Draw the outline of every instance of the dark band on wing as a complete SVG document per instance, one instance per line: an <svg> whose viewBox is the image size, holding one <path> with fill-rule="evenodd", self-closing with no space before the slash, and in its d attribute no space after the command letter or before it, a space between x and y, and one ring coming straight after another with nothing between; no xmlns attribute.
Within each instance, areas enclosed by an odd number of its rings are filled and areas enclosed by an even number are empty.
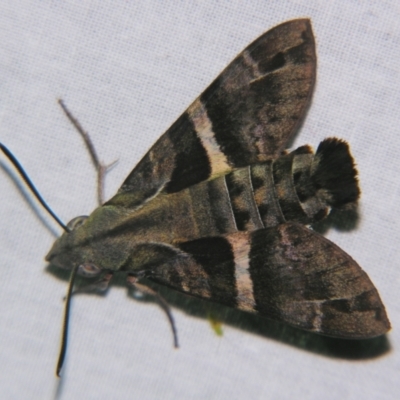
<svg viewBox="0 0 400 400"><path fill-rule="evenodd" d="M167 193L177 192L187 187L208 179L211 173L210 162L206 151L197 135L195 128L187 113L184 113L168 131L168 134L175 152L174 168L170 179L165 189Z"/></svg>
<svg viewBox="0 0 400 400"><path fill-rule="evenodd" d="M281 319L281 313L279 307L276 303L280 297L285 295L282 289L279 277L274 270L274 266L271 263L275 250L273 246L278 241L278 232L274 229L263 229L252 233L251 237L250 264L249 268L251 279L253 283L253 294L255 301L255 311L275 319Z"/></svg>
<svg viewBox="0 0 400 400"><path fill-rule="evenodd" d="M236 307L237 303L236 297L237 295L235 273L235 268L234 255L229 241L222 237L211 237L191 241L180 244L179 247L186 253L192 256L196 263L202 267L205 272L209 277L208 282L211 292L213 301L220 302L229 306Z"/></svg>

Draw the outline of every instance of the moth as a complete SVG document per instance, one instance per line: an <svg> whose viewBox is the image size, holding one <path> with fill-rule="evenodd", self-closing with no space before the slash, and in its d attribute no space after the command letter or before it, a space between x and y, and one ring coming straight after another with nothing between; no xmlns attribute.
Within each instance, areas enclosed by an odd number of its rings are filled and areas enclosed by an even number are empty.
<svg viewBox="0 0 400 400"><path fill-rule="evenodd" d="M72 220L46 256L48 262L57 267L72 270L72 282L75 273L99 279L91 286L105 289L113 273L126 273L128 284L150 292L139 281L144 278L187 294L284 322L301 329L339 338L360 339L375 337L386 333L391 328L384 306L375 287L367 275L353 259L336 245L311 229L310 225L326 217L332 208L342 209L356 203L360 193L355 165L347 143L337 138L328 138L320 143L315 154L310 146L302 146L291 152L285 151L285 147L302 122L310 102L316 77L316 60L315 45L310 19L295 19L281 24L263 34L234 59L228 66L159 139L128 176L114 197L104 203L88 217L79 217Z"/></svg>

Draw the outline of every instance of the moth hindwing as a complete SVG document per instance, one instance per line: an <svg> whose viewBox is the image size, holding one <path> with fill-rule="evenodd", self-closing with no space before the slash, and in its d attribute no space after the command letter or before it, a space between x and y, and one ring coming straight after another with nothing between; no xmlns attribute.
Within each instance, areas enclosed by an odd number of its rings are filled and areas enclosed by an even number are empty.
<svg viewBox="0 0 400 400"><path fill-rule="evenodd" d="M55 243L45 259L50 263L61 268L78 269L78 273L110 277L113 272L125 272L133 285L143 277L185 293L286 322L296 327L326 335L352 339L370 338L387 332L391 326L377 291L367 275L351 257L330 241L307 227L311 224L327 216L331 208L342 208L358 201L359 191L354 162L345 141L334 138L325 139L314 154L309 146L303 146L290 153L285 153L284 148L303 120L312 95L316 74L315 44L310 21L306 19L298 19L281 24L265 33L246 48L190 106L154 145L129 175L115 196L94 211L88 218L75 220L69 224L71 231L63 234Z"/></svg>

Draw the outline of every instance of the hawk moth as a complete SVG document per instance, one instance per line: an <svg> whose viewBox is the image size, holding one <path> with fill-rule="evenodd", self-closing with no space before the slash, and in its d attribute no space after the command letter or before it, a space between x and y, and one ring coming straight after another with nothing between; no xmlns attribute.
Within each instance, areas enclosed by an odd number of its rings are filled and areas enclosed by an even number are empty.
<svg viewBox="0 0 400 400"><path fill-rule="evenodd" d="M347 142L334 138L325 139L314 154L310 146L303 146L287 154L285 147L303 120L311 99L316 76L315 44L310 21L306 18L286 22L266 32L247 47L228 66L160 138L128 176L115 196L96 209L89 217L78 217L70 222L66 231L55 243L45 259L51 264L87 276L100 276L99 281L105 288L113 272L127 273L129 284L134 285L143 277L179 291L284 322L301 329L339 338L360 339L382 335L390 329L390 324L378 293L368 276L352 258L332 242L310 229L309 225L326 217L332 208L343 208L357 201L360 194L355 166Z"/></svg>

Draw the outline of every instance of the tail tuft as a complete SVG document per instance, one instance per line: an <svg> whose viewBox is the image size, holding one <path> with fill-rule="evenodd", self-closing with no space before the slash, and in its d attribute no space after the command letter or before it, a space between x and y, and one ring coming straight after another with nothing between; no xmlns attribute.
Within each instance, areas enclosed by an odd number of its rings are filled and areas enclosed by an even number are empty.
<svg viewBox="0 0 400 400"><path fill-rule="evenodd" d="M360 190L358 185L357 172L353 158L350 152L348 144L344 141L336 138L328 138L320 143L314 158L311 169L311 179L318 191L318 196L326 202L330 206L336 208L341 208L349 203L353 203L357 201L360 195Z"/></svg>

